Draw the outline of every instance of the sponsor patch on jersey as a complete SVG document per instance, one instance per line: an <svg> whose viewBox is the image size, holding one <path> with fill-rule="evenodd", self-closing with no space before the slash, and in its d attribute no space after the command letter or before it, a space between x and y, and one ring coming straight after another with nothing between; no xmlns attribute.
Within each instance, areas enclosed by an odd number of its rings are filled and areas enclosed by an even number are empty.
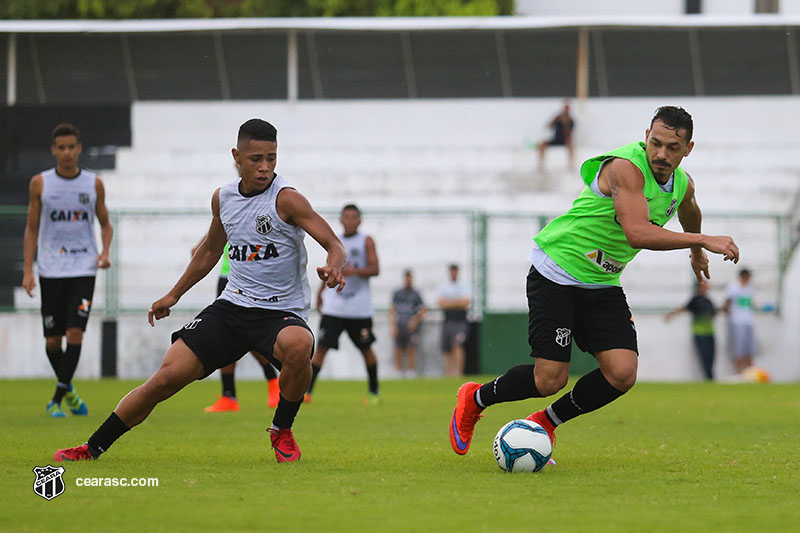
<svg viewBox="0 0 800 533"><path fill-rule="evenodd" d="M584 255L588 259L600 269L608 273L619 274L625 268L625 264L612 258L605 252L599 249L596 249Z"/></svg>

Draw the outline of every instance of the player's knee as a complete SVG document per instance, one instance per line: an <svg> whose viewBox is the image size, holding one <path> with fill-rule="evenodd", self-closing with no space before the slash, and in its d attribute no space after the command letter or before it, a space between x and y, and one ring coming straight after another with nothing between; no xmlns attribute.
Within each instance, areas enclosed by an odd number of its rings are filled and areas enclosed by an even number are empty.
<svg viewBox="0 0 800 533"><path fill-rule="evenodd" d="M306 366L310 364L309 354L312 352L314 346L313 342L313 338L309 331L302 328L286 328L281 333L278 340L278 351L284 367Z"/></svg>
<svg viewBox="0 0 800 533"><path fill-rule="evenodd" d="M181 381L176 374L169 366L162 366L157 373L150 378L147 383L152 394L158 397L167 397L181 389Z"/></svg>
<svg viewBox="0 0 800 533"><path fill-rule="evenodd" d="M604 374L607 380L613 387L622 392L626 392L634 386L637 378L637 364L618 366L605 370Z"/></svg>
<svg viewBox="0 0 800 533"><path fill-rule="evenodd" d="M68 344L82 344L83 336L83 331L79 328L70 328L66 330L66 339Z"/></svg>
<svg viewBox="0 0 800 533"><path fill-rule="evenodd" d="M536 388L543 397L549 396L555 394L566 386L568 378L568 375L559 375L536 376L535 379Z"/></svg>

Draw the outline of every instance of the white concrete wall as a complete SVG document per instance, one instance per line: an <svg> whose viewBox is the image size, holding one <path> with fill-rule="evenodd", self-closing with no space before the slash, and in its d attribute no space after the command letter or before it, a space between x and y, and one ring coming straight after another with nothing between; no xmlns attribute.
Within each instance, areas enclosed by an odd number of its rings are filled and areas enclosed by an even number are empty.
<svg viewBox="0 0 800 533"><path fill-rule="evenodd" d="M273 122L279 129L279 168L318 209L338 210L344 202L355 201L366 209L440 207L556 213L567 208L582 184L574 171L567 170L563 148L548 153L548 172L539 175L530 143L546 136L543 126L561 104L560 99L316 102L138 103L133 108L133 146L119 153L117 171L104 173L109 208L131 207L164 209L187 207L207 209L212 190L233 177L230 153L240 123L257 115ZM684 165L696 179L699 200L706 213L733 210L784 213L800 185L795 157L800 149L800 109L796 97L740 98L651 98L595 99L574 104L579 160L642 137L656 106L681 104L695 116L695 150ZM454 260L468 266L471 251L468 221L463 215L449 217L366 215L363 230L376 236L383 273L373 284L376 306L385 308L404 267L414 267L426 302L435 302L435 286L445 277L444 265ZM124 306L145 308L167 290L187 265L189 249L207 228L208 215L183 218L150 215L126 219L116 228L122 289L120 300ZM537 225L530 220L500 220L489 226L489 303L492 308L524 308L525 259ZM691 280L684 252L643 252L622 277L634 308L680 305L690 292ZM642 315L638 320L643 357L642 379L692 379L698 375L686 323L663 324L658 316ZM778 292L775 228L761 222L706 218L706 231L734 235L742 247L743 264L755 269L757 289L762 302L775 302ZM0 376L50 375L43 353L38 314L0 315ZM144 316L120 316L120 373L125 376L145 376L159 365L171 331L186 321L176 317L152 330L145 325ZM789 317L759 316L764 366L784 378L797 380L797 311ZM99 375L99 321L103 298L97 300L78 376ZM322 377L362 376L360 359L354 351L326 368ZM212 297L216 280L212 276L187 294L181 303L184 309L201 309ZM735 276L737 267L715 259L712 265L713 299L721 304L723 286ZM784 304L797 303L799 273L796 266L785 286ZM385 324L378 326L380 356L387 359L391 351ZM308 239L310 267L323 260L323 251ZM20 305L36 308L36 302L19 295ZM243 375L258 375L257 368L244 366ZM335 214L328 221L338 229Z"/></svg>
<svg viewBox="0 0 800 533"><path fill-rule="evenodd" d="M692 345L689 316L681 316L668 323L664 322L662 314L635 314L640 350L639 379L643 381L689 381L702 379L702 372ZM119 357L118 370L120 377L143 380L157 370L168 347L171 334L195 315L181 310L180 306L169 318L159 321L153 329L146 323L146 313L124 314L118 318ZM0 378L52 377L52 372L44 351L44 340L41 335L41 318L36 314L0 314ZM758 314L756 326L759 348L755 364L764 368L779 382L800 380L800 341L798 337L800 314L796 300L782 318L772 314ZM320 379L366 379L363 359L344 334L340 340L340 350L329 352ZM423 340L419 356L419 376L438 376L442 374L442 364L438 344L440 327L438 317L434 314L423 326ZM100 377L100 332L102 318L98 312L90 318L76 377L80 379ZM394 379L398 377L392 362L392 346L386 314L380 312L375 319L376 342L374 348L379 360L379 371L382 379ZM728 357L724 318L716 320L718 349L715 369L720 378L732 375L732 366ZM237 378L263 380L261 369L252 357L245 355L237 368ZM316 332L319 320L313 314L309 323ZM520 362L526 361L527 354L519 354ZM797 290L798 283L795 277L792 290ZM208 379L217 379L215 374Z"/></svg>
<svg viewBox="0 0 800 533"><path fill-rule="evenodd" d="M515 0L515 12L520 15L543 16L590 16L603 15L670 16L680 15L684 13L684 0L664 0L657 2L642 2L638 0L607 0L600 2L593 0L563 0L559 1L545 0Z"/></svg>

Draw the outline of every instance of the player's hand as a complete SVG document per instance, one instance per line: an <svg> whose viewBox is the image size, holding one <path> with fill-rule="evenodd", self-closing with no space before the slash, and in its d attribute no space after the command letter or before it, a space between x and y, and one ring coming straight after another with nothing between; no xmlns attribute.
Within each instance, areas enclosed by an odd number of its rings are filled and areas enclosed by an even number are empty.
<svg viewBox="0 0 800 533"><path fill-rule="evenodd" d="M102 254L101 254L97 257L96 264L97 268L106 269L110 267L110 261L108 255Z"/></svg>
<svg viewBox="0 0 800 533"><path fill-rule="evenodd" d="M345 278L340 269L329 266L317 267L317 273L320 279L325 282L325 285L329 288L337 288L336 293L341 292L346 283Z"/></svg>
<svg viewBox="0 0 800 533"><path fill-rule="evenodd" d="M341 270L341 272L344 277L348 277L353 275L355 270L355 269L352 265L348 263Z"/></svg>
<svg viewBox="0 0 800 533"><path fill-rule="evenodd" d="M170 308L177 303L178 299L169 295L166 295L152 304L150 309L148 311L148 321L151 326L154 326L154 319L159 320L170 315Z"/></svg>
<svg viewBox="0 0 800 533"><path fill-rule="evenodd" d="M24 273L23 277L22 286L30 297L33 297L33 290L36 285L35 279L32 272L28 273Z"/></svg>
<svg viewBox="0 0 800 533"><path fill-rule="evenodd" d="M706 236L705 241L702 246L707 250L724 256L724 260L731 261L738 264L739 256L739 248L731 237L727 236Z"/></svg>
<svg viewBox="0 0 800 533"><path fill-rule="evenodd" d="M691 267L695 274L697 283L701 285L706 283L705 279L710 279L709 266L709 261L707 256L701 248L700 250L693 250L690 255Z"/></svg>

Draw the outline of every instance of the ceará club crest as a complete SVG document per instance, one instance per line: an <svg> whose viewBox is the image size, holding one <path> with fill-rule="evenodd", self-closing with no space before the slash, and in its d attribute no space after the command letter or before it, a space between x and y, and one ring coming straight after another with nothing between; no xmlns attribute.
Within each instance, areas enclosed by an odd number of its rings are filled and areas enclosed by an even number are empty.
<svg viewBox="0 0 800 533"><path fill-rule="evenodd" d="M263 215L256 218L256 231L260 234L265 235L272 231L273 227L271 221L271 217L268 215Z"/></svg>

